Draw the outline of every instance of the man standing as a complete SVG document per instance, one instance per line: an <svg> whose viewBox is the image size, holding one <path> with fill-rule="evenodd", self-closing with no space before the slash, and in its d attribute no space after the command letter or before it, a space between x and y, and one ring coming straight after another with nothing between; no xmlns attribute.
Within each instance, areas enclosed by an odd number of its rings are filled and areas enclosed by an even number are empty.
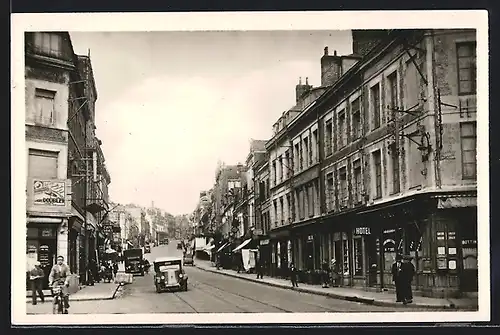
<svg viewBox="0 0 500 335"><path fill-rule="evenodd" d="M412 293L412 289L411 285L415 272L415 268L411 261L411 256L405 255L403 259L405 259L401 265L401 272L400 276L401 284L401 296L405 305L408 303L412 303L413 298Z"/></svg>
<svg viewBox="0 0 500 335"><path fill-rule="evenodd" d="M261 257L260 253L260 249L256 254L257 254L256 265L257 279L263 279L263 266Z"/></svg>
<svg viewBox="0 0 500 335"><path fill-rule="evenodd" d="M392 274L396 289L396 302L401 302L403 301L402 288L401 289L402 278L401 273L402 269L402 265L401 261L402 257L399 253L396 257L396 261L392 266Z"/></svg>
<svg viewBox="0 0 500 335"><path fill-rule="evenodd" d="M292 262L290 265L290 278L292 283L292 287L298 287L297 280L297 270L294 264Z"/></svg>
<svg viewBox="0 0 500 335"><path fill-rule="evenodd" d="M62 284L62 290L64 297L64 306L66 310L65 312L66 314L69 307L69 291L68 293L70 271L69 267L64 263L64 257L60 255L57 258L57 262L52 268L49 277L49 286L53 287L57 283Z"/></svg>
<svg viewBox="0 0 500 335"><path fill-rule="evenodd" d="M338 281L339 275L339 271L335 258L332 258L330 264L331 270L330 268L332 279L332 283L333 287L338 287L339 285Z"/></svg>
<svg viewBox="0 0 500 335"><path fill-rule="evenodd" d="M324 288L328 288L329 286L329 265L327 260L324 260L322 264L322 287Z"/></svg>
<svg viewBox="0 0 500 335"><path fill-rule="evenodd" d="M42 304L45 301L44 296L42 289L44 274L44 272L39 261L34 262L34 267L30 272L30 277L32 293L32 304L35 305L37 304L37 292L40 297Z"/></svg>

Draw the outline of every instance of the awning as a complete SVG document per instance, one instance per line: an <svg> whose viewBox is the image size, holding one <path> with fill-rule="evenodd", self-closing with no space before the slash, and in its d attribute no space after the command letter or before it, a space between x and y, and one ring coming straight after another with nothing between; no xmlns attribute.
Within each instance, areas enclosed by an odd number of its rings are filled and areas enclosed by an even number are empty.
<svg viewBox="0 0 500 335"><path fill-rule="evenodd" d="M442 198L438 199L437 209L459 208L468 207L477 207L477 198L475 197L449 197L447 198Z"/></svg>
<svg viewBox="0 0 500 335"><path fill-rule="evenodd" d="M223 244L216 252L217 253L224 249L229 243L230 242L227 242Z"/></svg>
<svg viewBox="0 0 500 335"><path fill-rule="evenodd" d="M246 240L236 248L232 251L234 252L238 251L244 247L248 244L249 244L252 239L248 239Z"/></svg>

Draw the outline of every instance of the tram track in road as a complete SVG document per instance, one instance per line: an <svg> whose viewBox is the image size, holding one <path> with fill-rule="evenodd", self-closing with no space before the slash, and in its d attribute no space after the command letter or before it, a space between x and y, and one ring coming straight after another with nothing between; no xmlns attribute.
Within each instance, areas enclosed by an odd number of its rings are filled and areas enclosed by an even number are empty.
<svg viewBox="0 0 500 335"><path fill-rule="evenodd" d="M171 292L176 298L185 304L190 308L194 311L193 312L198 314L199 313L197 309L190 304L186 299L182 298L179 294L179 292Z"/></svg>
<svg viewBox="0 0 500 335"><path fill-rule="evenodd" d="M216 290L225 293L223 294L228 294L254 302L286 313L292 313L293 311L282 308L273 304L268 303L240 294L224 290L214 285L209 284L195 280L194 283L191 283L191 286L198 289L206 294L216 298L217 299L224 302L229 303L246 313L254 313L251 311L243 308L234 304L226 299L220 297L216 295L210 293L202 288L202 286L206 286Z"/></svg>

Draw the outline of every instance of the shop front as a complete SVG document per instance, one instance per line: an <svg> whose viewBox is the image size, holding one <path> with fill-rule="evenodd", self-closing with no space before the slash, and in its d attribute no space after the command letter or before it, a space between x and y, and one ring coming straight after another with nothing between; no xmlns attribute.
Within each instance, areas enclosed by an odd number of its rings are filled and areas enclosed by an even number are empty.
<svg viewBox="0 0 500 335"><path fill-rule="evenodd" d="M274 230L269 233L269 237L271 250L271 261L270 276L274 277L283 278L288 278L289 272L289 265L292 260L293 249L292 246L292 242L290 239L290 229L286 226L279 230Z"/></svg>
<svg viewBox="0 0 500 335"><path fill-rule="evenodd" d="M62 219L52 218L36 218L34 217L29 219L27 227L27 255L28 269L31 268L34 261L39 261L44 272L43 287L44 289L48 289L48 278L51 268L55 264L58 252L57 247L57 233ZM27 276L27 282L26 280L27 289L30 289L29 276Z"/></svg>
<svg viewBox="0 0 500 335"><path fill-rule="evenodd" d="M270 276L271 252L271 247L270 240L268 236L259 236L259 248L258 246L259 251L259 255L261 263L262 270L264 275L269 276Z"/></svg>

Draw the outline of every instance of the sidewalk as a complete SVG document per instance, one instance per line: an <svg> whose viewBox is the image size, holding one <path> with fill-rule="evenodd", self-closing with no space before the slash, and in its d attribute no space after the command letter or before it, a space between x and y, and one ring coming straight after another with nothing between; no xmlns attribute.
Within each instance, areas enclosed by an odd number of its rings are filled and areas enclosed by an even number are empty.
<svg viewBox="0 0 500 335"><path fill-rule="evenodd" d="M383 306L407 308L422 308L450 310L463 310L474 311L478 310L478 303L477 299L466 298L462 299L446 299L414 296L413 303L405 306L401 303L396 303L394 294L379 292L371 292L353 288L323 288L319 286L300 283L298 288L293 288L288 280L266 277L263 279L256 279L256 274L238 273L232 270L227 270L223 269L217 270L209 261L195 260L195 266L203 270L224 275L272 286L308 293L326 296L337 299L359 302L372 305Z"/></svg>
<svg viewBox="0 0 500 335"><path fill-rule="evenodd" d="M79 291L75 293L70 295L70 301L82 301L105 300L109 300L114 299L120 286L114 283L104 283L95 283L94 286L83 286ZM54 301L49 290L44 290L43 292L45 296L45 301ZM26 303L32 303L31 291L28 291L26 299ZM37 302L40 303L40 299L41 298L37 297Z"/></svg>

